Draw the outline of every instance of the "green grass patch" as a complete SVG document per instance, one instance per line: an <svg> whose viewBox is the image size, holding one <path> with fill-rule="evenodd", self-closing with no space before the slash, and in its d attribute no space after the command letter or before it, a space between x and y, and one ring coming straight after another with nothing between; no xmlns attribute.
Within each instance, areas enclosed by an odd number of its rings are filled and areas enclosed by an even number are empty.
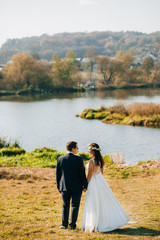
<svg viewBox="0 0 160 240"><path fill-rule="evenodd" d="M0 159L0 166L25 166L44 167L53 167L53 169L56 165L57 158L65 154L65 152L61 152L54 149L42 148L40 149L35 149L34 151L30 152L25 152L21 151L21 154L19 151L19 155L13 156L13 154L9 157L10 156L5 156L3 155ZM1 152L6 151L6 149L2 149ZM12 154L14 152L13 150Z"/></svg>
<svg viewBox="0 0 160 240"><path fill-rule="evenodd" d="M56 149L48 148L42 147L44 148L38 148L31 152L25 152L25 150L20 148L4 148L0 149L0 166L6 167L25 166L44 167L48 167L55 168L56 166L57 158L61 156L66 154L66 152L62 151L57 151ZM81 152L80 151L78 155L82 157L84 161L88 161L90 158L89 154L87 153Z"/></svg>

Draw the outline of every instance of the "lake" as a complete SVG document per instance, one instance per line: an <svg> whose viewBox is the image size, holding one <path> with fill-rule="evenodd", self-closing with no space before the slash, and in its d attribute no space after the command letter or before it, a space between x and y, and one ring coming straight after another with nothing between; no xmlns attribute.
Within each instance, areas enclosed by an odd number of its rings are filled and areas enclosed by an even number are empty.
<svg viewBox="0 0 160 240"><path fill-rule="evenodd" d="M96 142L101 146L103 156L109 153L123 152L127 163L133 164L139 161L149 160L160 157L160 129L153 128L137 127L121 125L116 125L104 124L100 121L96 120L86 120L75 117L76 113L80 113L86 108L99 108L101 105L110 106L121 103L127 105L136 102L149 102L160 104L160 89L139 89L137 90L121 90L96 92L92 91L81 93L55 95L30 97L16 97L0 98L0 136L9 139L18 139L21 147L28 151L32 151L36 148L49 147L65 151L65 146L67 141L74 140L78 142L79 148L80 151L87 152L88 144L92 142Z"/></svg>

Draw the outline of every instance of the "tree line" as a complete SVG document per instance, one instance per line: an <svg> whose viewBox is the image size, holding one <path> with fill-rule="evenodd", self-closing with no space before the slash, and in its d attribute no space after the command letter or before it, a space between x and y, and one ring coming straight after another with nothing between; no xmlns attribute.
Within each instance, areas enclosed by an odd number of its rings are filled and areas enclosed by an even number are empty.
<svg viewBox="0 0 160 240"><path fill-rule="evenodd" d="M119 50L113 59L108 56L98 56L94 50L88 50L84 56L83 61L77 58L77 54L72 51L68 51L65 57L62 58L56 54L53 55L51 63L49 61L40 59L36 53L31 56L26 53L12 55L12 61L6 65L0 74L0 90L15 90L15 91L24 89L52 91L57 88L74 88L90 86L91 87L99 87L104 88L107 86L137 86L141 84L151 84L157 87L160 83L160 61L155 61L149 56L145 58L140 66L135 64L135 60L132 54L128 52L128 53Z"/></svg>

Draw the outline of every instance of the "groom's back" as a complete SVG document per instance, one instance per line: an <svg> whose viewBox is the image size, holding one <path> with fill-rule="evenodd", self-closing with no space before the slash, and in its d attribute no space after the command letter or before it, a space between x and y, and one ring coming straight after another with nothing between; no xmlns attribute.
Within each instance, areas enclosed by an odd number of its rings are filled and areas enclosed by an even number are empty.
<svg viewBox="0 0 160 240"><path fill-rule="evenodd" d="M59 183L59 187L60 191L72 191L74 192L79 191L83 189L83 181L81 173L84 167L82 158L71 153L66 154L68 155L63 156L58 159L57 167L58 173L60 176Z"/></svg>

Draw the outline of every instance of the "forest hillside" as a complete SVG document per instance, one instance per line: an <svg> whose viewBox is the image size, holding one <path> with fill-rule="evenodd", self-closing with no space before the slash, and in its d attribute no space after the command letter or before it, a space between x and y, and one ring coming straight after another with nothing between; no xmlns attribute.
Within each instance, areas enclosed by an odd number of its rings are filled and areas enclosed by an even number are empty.
<svg viewBox="0 0 160 240"><path fill-rule="evenodd" d="M109 31L103 32L96 32L86 32L66 33L62 33L51 35L44 34L40 36L25 37L20 39L9 39L1 46L0 51L0 63L5 64L9 61L12 55L18 53L26 52L30 55L34 54L38 54L40 58L50 61L55 53L61 57L64 57L69 50L73 51L77 53L77 57L83 58L86 52L91 49L95 51L97 55L106 55L112 57L116 55L117 51L131 52L134 57L139 58L144 58L148 54L152 54L156 58L160 59L160 31L149 34L138 32L131 31L123 32L113 32Z"/></svg>

